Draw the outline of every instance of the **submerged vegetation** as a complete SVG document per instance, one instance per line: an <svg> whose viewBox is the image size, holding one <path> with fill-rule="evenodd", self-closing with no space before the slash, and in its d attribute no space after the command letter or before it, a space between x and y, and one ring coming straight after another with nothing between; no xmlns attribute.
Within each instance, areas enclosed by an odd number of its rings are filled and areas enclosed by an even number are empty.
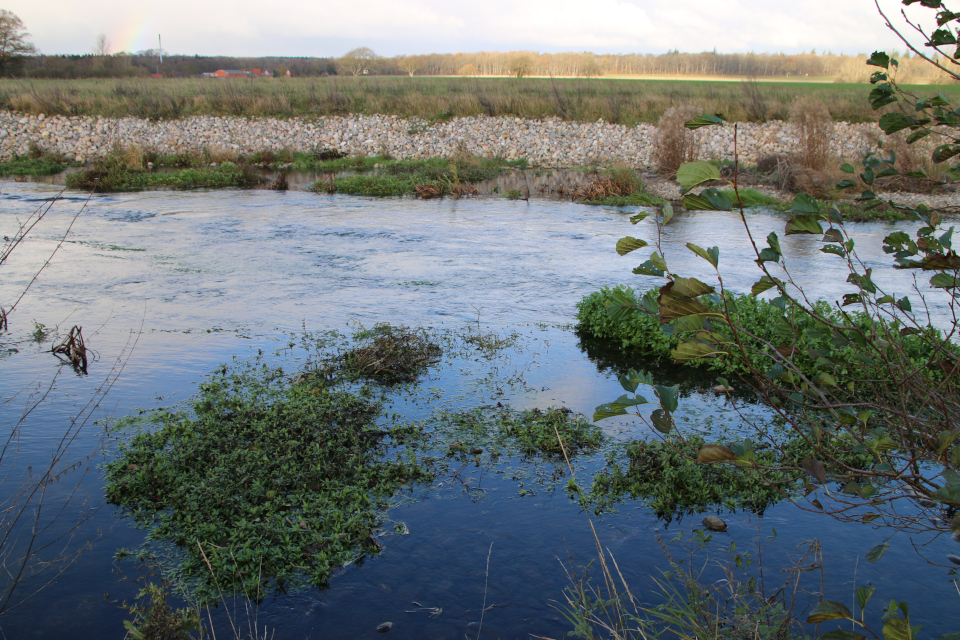
<svg viewBox="0 0 960 640"><path fill-rule="evenodd" d="M830 435L815 444L780 429L775 444L766 443L750 444L745 447L735 444L730 448L733 452L751 450L749 460L740 466L704 464L698 453L709 443L701 436L692 436L683 441L649 440L634 440L621 447L608 459L607 466L595 476L589 491L579 496L581 504L599 514L630 498L641 500L661 519L667 522L688 514L725 510L730 511L747 510L762 514L766 508L781 501L798 497L804 489L803 461L816 456L820 448L829 448L842 454L844 467L827 468L826 472L833 474L848 468L867 468L873 459L868 453L845 453L843 443L833 443Z"/></svg>
<svg viewBox="0 0 960 640"><path fill-rule="evenodd" d="M293 383L283 371L255 361L238 369L224 367L203 384L189 411L156 415L162 426L153 432L139 434L123 447L118 459L107 464L108 500L126 508L140 525L152 527L151 538L173 542L179 549L181 574L195 585L195 595L202 601L217 601L217 587L252 597L269 592L272 587L283 589L305 579L314 584L324 584L336 569L380 548L373 536L381 521L380 511L407 484L431 478L430 473L415 457L402 458L384 455L389 442L416 435L415 428L396 426L381 430L373 425L381 409L371 396L336 388L320 376L305 376Z"/></svg>
<svg viewBox="0 0 960 640"><path fill-rule="evenodd" d="M470 331L456 335L382 324L346 337L338 334L304 335L301 342L309 357L294 373L265 355L221 367L202 383L197 394L183 409L152 412L142 431L124 440L115 459L106 464L107 498L149 531L150 544L134 554L146 562L160 561L166 574L178 576L191 601L212 605L228 593L258 600L276 590L289 590L301 585L323 586L340 569L382 549L377 539L391 532L384 528L385 510L399 499L414 499L433 479L457 479L465 464L492 468L513 463L526 467L545 462L552 469L536 482L554 487L564 460L595 451L607 440L599 428L564 408L515 410L508 406L482 406L457 412L436 411L422 423L410 423L385 409L395 399L417 403L418 394L430 393L413 383L448 350L486 362L516 344L517 337ZM515 470L520 496L529 495L521 480L529 474Z"/></svg>

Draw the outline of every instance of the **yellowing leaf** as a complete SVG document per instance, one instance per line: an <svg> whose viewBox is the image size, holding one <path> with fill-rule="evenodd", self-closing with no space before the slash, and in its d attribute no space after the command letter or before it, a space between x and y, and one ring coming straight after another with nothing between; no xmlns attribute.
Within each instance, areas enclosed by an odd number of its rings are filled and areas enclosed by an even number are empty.
<svg viewBox="0 0 960 640"><path fill-rule="evenodd" d="M721 445L706 445L698 451L697 463L708 463L730 461L738 460L736 454L730 449Z"/></svg>

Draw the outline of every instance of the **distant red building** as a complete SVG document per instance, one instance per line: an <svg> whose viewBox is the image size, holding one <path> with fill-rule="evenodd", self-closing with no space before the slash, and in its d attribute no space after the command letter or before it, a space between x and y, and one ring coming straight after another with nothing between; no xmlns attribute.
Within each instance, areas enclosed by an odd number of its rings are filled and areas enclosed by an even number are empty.
<svg viewBox="0 0 960 640"><path fill-rule="evenodd" d="M258 68L253 69L231 70L225 70L221 69L211 73L205 73L201 75L204 77L231 78L268 77L272 77L272 74L268 71L266 72Z"/></svg>
<svg viewBox="0 0 960 640"><path fill-rule="evenodd" d="M221 69L214 72L211 76L221 78L242 78L251 77L251 73L245 70L225 70Z"/></svg>

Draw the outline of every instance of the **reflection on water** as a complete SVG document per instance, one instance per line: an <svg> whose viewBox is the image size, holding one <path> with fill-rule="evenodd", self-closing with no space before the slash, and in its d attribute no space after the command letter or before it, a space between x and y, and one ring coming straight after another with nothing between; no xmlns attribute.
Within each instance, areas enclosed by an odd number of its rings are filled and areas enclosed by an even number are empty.
<svg viewBox="0 0 960 640"><path fill-rule="evenodd" d="M350 198L293 191L224 190L95 195L62 248L9 320L18 352L1 359L4 396L51 378L56 358L25 338L34 321L64 329L78 323L99 357L87 378L61 374L52 399L38 407L23 434L21 461L41 460L61 425L91 393L134 332L141 335L123 375L97 413L103 419L184 401L207 372L232 356L274 350L284 332L390 323L521 332L528 347L497 365L497 376L523 375L524 386L476 386L452 364L428 376L421 387L434 390L435 406L458 408L501 402L519 407L562 405L584 413L621 393L615 376L626 363L604 347L583 345L568 328L580 297L601 287L625 283L644 289L657 281L629 274L646 256L618 257L612 247L623 236L651 237L651 220L631 227L626 211L542 199L514 202L499 198L422 200ZM263 604L258 618L281 638L349 638L374 635L377 623L392 621L398 638L443 638L475 634L483 602L497 604L482 617L484 637L563 636L569 627L555 607L566 584L562 565L569 556L586 565L595 551L586 516L561 492L520 496L516 479L493 473L483 476L484 499L473 500L458 487L441 487L390 512L390 519L405 523L409 535L388 536L383 555L347 569L325 589L276 596ZM933 635L949 630L956 600L939 569L925 569L906 540L898 540L879 564L857 562L866 550L884 540L884 531L840 525L782 503L759 518L762 538L776 527L781 554L765 551L773 571L783 567L798 543L817 535L825 546L829 594L845 602L854 586L874 582L880 597L910 599L912 618ZM123 637L123 613L101 595L130 598L134 591L110 572L115 549L138 546L144 535L106 506L77 537L95 541L74 566L30 604L0 620L7 637L42 636ZM746 292L758 276L736 215L701 211L679 215L663 234L672 268L712 283L710 267L684 248L686 242L718 247L726 287ZM649 593L664 561L656 536L664 527L638 504L627 504L597 524L602 543L611 549L635 592ZM30 281L85 198L71 198L58 204L3 267L0 301L4 305ZM820 298L835 300L852 291L839 258L820 253L818 238L791 235L780 240L798 282ZM857 225L857 245L876 282L904 296L913 285L912 274L892 271L879 246L893 224ZM5 234L57 188L41 184L3 182L0 224ZM727 514L730 530L721 536L749 548L758 536L758 520L750 514ZM722 401L694 393L681 406L680 419L697 429ZM783 218L758 214L752 217L755 238L783 228ZM610 421L601 425L620 438L639 433L636 423ZM95 469L82 489L91 503L99 503L102 483ZM26 406L23 397L0 407L4 425ZM700 525L698 517L671 523L667 538ZM87 429L75 451L84 452L97 441L97 429ZM934 556L956 551L940 540L926 550ZM599 458L578 473L587 474L603 463ZM659 376L687 375L665 366ZM213 614L225 624L223 608Z"/></svg>

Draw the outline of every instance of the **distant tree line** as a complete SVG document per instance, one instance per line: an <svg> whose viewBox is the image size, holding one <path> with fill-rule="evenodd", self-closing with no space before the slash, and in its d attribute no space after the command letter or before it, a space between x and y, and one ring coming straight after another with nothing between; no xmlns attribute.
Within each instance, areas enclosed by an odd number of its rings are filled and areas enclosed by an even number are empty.
<svg viewBox="0 0 960 640"><path fill-rule="evenodd" d="M166 77L192 77L222 69L261 69L275 76L313 77L331 75L517 76L590 77L609 75L661 75L787 77L833 77L846 82L867 81L869 77L864 56L813 52L805 54L704 53L625 54L559 53L545 54L529 51L463 53L382 57L363 46L338 58L193 56L164 54L161 66L157 50L110 54L102 52L82 55L26 55L6 67L5 75L39 78L116 78L146 76L157 72ZM936 79L940 70L904 54L901 58L901 81Z"/></svg>
<svg viewBox="0 0 960 640"><path fill-rule="evenodd" d="M337 74L333 58L275 57L247 57L171 55L164 51L161 65L158 50L147 50L132 54L122 53L107 55L86 54L82 55L37 55L24 58L14 74L19 77L76 79L81 78L116 78L146 76L155 72L167 77L193 77L223 69L261 69L278 76L284 76L288 70L294 76L316 76Z"/></svg>

